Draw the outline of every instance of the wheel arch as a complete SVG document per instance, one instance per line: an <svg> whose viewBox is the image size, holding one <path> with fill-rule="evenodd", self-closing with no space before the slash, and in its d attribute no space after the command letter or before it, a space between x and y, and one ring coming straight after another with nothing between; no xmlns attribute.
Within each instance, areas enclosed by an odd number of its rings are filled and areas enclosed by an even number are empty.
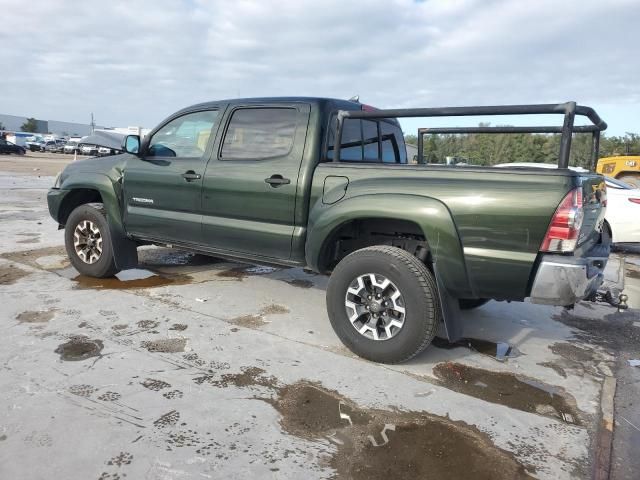
<svg viewBox="0 0 640 480"><path fill-rule="evenodd" d="M315 271L326 272L331 265L326 256L337 236L346 228L359 222L383 221L411 229L400 233L423 237L428 249L428 261L435 263L446 288L454 295L460 297L473 297L468 277L460 238L454 221L447 207L440 201L432 198L413 195L393 194L368 194L348 198L332 205L317 204L311 211L305 251L307 265Z"/></svg>

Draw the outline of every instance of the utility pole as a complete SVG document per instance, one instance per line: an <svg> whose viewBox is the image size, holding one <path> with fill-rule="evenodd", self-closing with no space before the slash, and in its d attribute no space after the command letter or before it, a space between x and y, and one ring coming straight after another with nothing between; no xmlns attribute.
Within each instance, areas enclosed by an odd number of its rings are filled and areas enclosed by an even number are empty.
<svg viewBox="0 0 640 480"><path fill-rule="evenodd" d="M94 133L95 125L94 119L93 112L91 112L91 124L90 122L91 131L92 135Z"/></svg>

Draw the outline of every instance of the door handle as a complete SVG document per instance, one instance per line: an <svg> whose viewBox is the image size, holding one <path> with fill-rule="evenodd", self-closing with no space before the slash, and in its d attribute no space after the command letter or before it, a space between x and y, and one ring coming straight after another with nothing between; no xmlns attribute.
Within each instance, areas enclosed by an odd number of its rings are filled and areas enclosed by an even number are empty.
<svg viewBox="0 0 640 480"><path fill-rule="evenodd" d="M190 181L201 179L201 175L200 174L196 174L193 170L189 170L181 175L187 182L192 182Z"/></svg>
<svg viewBox="0 0 640 480"><path fill-rule="evenodd" d="M282 175L276 174L275 174L270 177L265 179L265 182L269 184L273 187L276 188L280 186L289 184L291 183L290 179L286 178L285 179Z"/></svg>

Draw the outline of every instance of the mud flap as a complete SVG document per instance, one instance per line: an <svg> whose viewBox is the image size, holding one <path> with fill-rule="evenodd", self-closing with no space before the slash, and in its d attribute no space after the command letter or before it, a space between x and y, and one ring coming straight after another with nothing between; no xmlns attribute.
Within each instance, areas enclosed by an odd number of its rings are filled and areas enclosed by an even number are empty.
<svg viewBox="0 0 640 480"><path fill-rule="evenodd" d="M109 222L109 227L113 254L116 267L120 270L124 270L134 268L138 266L137 246L136 242L126 237L121 230Z"/></svg>
<svg viewBox="0 0 640 480"><path fill-rule="evenodd" d="M451 296L444 285L440 275L436 264L433 264L434 270L443 319L443 324L446 336L450 343L454 343L463 338L463 328L460 311L459 303L458 299Z"/></svg>

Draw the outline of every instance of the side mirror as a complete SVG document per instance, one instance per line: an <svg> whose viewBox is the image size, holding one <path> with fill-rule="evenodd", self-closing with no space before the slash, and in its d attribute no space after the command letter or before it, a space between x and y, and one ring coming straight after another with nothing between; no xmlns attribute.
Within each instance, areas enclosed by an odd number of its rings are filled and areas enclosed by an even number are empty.
<svg viewBox="0 0 640 480"><path fill-rule="evenodd" d="M140 137L137 135L127 135L123 141L123 150L128 153L138 155L140 150Z"/></svg>

